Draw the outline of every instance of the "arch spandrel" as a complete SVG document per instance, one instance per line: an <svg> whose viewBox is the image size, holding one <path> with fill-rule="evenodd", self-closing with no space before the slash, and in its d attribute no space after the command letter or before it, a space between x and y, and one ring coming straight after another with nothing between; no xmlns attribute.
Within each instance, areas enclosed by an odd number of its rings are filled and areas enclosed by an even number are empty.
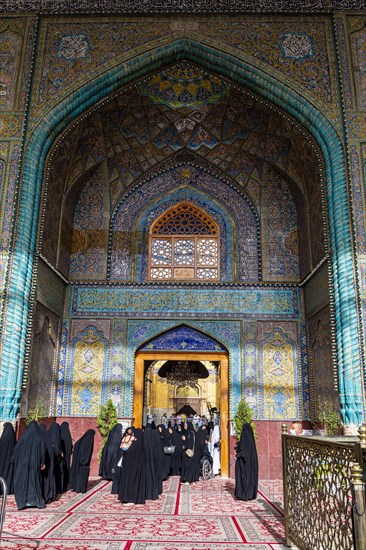
<svg viewBox="0 0 366 550"><path fill-rule="evenodd" d="M321 109L326 109L335 122L338 116L336 108L337 92L332 89L331 75L335 70L333 57L328 54L328 41L332 36L331 22L326 20L312 20L312 28L310 33L308 18L299 16L282 18L247 16L241 18L226 16L223 22L195 15L193 20L186 16L183 21L159 16L159 20L117 16L106 22L97 17L89 17L87 21L83 21L82 30L79 22L74 23L51 20L44 20L40 30L40 51L44 52L35 80L34 105L31 112L32 124L37 125L42 118L68 95L82 89L87 83L92 73L94 79L126 63L132 57L144 55L145 51L154 52L159 48L166 49L172 42L172 32L182 48L190 49L190 42L205 45L210 49L217 49L221 43L223 56L240 58L263 71L275 75L276 79L295 89L301 86L306 97ZM62 77L53 81L52 75L56 68L62 69ZM101 26L107 26L111 32L101 32ZM319 70L315 75L312 69L314 63ZM205 60L203 55L199 62Z"/></svg>
<svg viewBox="0 0 366 550"><path fill-rule="evenodd" d="M5 330L3 353L2 385L11 389L5 391L3 406L3 417L11 419L16 415L19 398L25 347L26 329L24 320L27 316L32 285L33 267L33 253L35 249L42 182L46 157L55 139L74 121L77 116L116 90L166 63L170 63L183 58L198 62L221 75L229 78L269 100L293 117L313 135L322 152L326 175L332 251L335 323L338 352L338 375L343 417L346 422L361 422L363 415L358 388L362 382L358 328L358 314L353 263L353 247L350 214L348 204L343 149L336 130L314 105L288 86L247 61L191 40L184 39L168 44L109 70L88 83L79 92L58 103L47 116L43 118L30 134L25 152L23 177L28 184L22 188L12 268L9 278L9 299L5 319L6 326L20 326L16 334Z"/></svg>

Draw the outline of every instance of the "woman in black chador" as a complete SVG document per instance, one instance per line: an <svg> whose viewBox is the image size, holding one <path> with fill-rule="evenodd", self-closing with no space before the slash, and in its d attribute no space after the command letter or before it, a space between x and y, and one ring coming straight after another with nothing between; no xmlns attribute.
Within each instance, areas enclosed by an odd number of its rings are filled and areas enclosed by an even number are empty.
<svg viewBox="0 0 366 550"><path fill-rule="evenodd" d="M131 505L136 504L145 504L145 479L144 456L144 435L141 429L132 428L128 428L125 433L121 443L122 455L117 466L119 471L118 498L122 503Z"/></svg>
<svg viewBox="0 0 366 550"><path fill-rule="evenodd" d="M207 429L202 430L203 426L195 434L194 428L189 425L185 436L185 450L183 451L182 462L181 482L185 484L197 482L199 480L200 470L200 462L203 452L204 445L207 435ZM191 455L193 451L193 457Z"/></svg>
<svg viewBox="0 0 366 550"><path fill-rule="evenodd" d="M41 471L45 466L45 444L38 425L36 421L32 421L28 426L15 448L13 457L14 465L14 491L16 503L19 510L29 506L41 508L45 508L45 503L42 491L42 480Z"/></svg>
<svg viewBox="0 0 366 550"><path fill-rule="evenodd" d="M13 494L14 491L13 486L13 477L14 465L12 460L16 443L16 438L15 434L14 429L11 423L5 423L4 425L2 434L0 440L0 477L6 480L8 494Z"/></svg>
<svg viewBox="0 0 366 550"><path fill-rule="evenodd" d="M45 467L42 471L43 491L43 495L46 503L49 503L57 494L55 471L55 461L56 459L53 447L48 433L45 425L39 424L39 429L44 441L46 450L45 451Z"/></svg>
<svg viewBox="0 0 366 550"><path fill-rule="evenodd" d="M75 443L72 463L70 471L70 488L77 493L85 493L87 488L94 442L95 430L90 429Z"/></svg>
<svg viewBox="0 0 366 550"><path fill-rule="evenodd" d="M172 445L175 447L174 451L170 456L170 475L175 476L180 476L182 467L182 455L183 451L182 446L183 443L181 437L175 428L169 427L168 430L170 438Z"/></svg>
<svg viewBox="0 0 366 550"><path fill-rule="evenodd" d="M122 437L122 425L118 423L112 428L109 434L106 442L103 448L99 470L99 474L103 479L113 480L113 473L116 467L117 461L117 457Z"/></svg>
<svg viewBox="0 0 366 550"><path fill-rule="evenodd" d="M62 493L62 487L63 471L65 467L65 463L61 445L61 436L60 425L55 422L53 422L49 428L47 433L52 445L54 456L54 468L55 482L56 494Z"/></svg>
<svg viewBox="0 0 366 550"><path fill-rule="evenodd" d="M144 435L144 456L145 478L145 496L146 500L154 500L158 499L159 495L162 491L161 472L161 452L160 437L157 430L152 428L152 424L148 423L145 428Z"/></svg>
<svg viewBox="0 0 366 550"><path fill-rule="evenodd" d="M169 454L165 454L164 447L168 447L172 445L172 443L170 439L170 435L167 428L163 424L159 424L157 428L160 436L161 452L161 481L163 481L169 477L170 469L171 457Z"/></svg>
<svg viewBox="0 0 366 550"><path fill-rule="evenodd" d="M242 500L253 500L257 498L258 482L258 462L257 453L253 430L250 424L245 423L242 428L240 440L236 447L235 481L235 497Z"/></svg>
<svg viewBox="0 0 366 550"><path fill-rule="evenodd" d="M61 443L61 449L63 454L64 460L64 468L61 474L61 480L62 492L67 491L69 483L69 479L71 459L73 444L68 422L63 422L60 427Z"/></svg>

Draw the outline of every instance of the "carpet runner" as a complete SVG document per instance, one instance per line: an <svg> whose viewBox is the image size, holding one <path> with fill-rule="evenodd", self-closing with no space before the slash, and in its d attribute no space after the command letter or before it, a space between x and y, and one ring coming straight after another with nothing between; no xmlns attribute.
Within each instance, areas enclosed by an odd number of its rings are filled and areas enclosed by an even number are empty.
<svg viewBox="0 0 366 550"><path fill-rule="evenodd" d="M282 483L275 481L261 482L257 500L246 502L236 500L234 496L234 481L226 479L201 480L196 486L181 485L176 477L164 482L164 491L158 501L149 501L144 505L122 506L115 495L110 495L111 483L98 479L91 480L86 494L81 495L68 491L42 510L34 508L18 511L13 496L8 497L5 521L0 546L2 550L25 550L30 549L55 550L235 550L242 548L249 550L284 550L284 522L282 504Z"/></svg>

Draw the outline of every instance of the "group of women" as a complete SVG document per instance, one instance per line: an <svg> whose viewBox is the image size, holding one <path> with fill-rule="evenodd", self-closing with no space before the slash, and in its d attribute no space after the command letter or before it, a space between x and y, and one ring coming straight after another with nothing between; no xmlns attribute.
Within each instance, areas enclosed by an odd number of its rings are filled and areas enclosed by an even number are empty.
<svg viewBox="0 0 366 550"><path fill-rule="evenodd" d="M148 423L144 430L129 426L122 435L122 425L118 424L113 428L103 449L99 473L101 477L112 481L112 494L118 494L118 498L124 505L144 504L146 500L157 500L163 490L163 481L170 476L179 476L182 484L195 484L200 478L201 459L205 456L211 458L207 445L209 441L209 431L204 424L196 431L192 424L167 427L159 425L156 429L154 423ZM56 496L69 488L76 492L85 493L87 488L94 441L94 430L89 430L73 445L68 423L64 422L60 425L55 422L48 429L32 420L17 443L12 423L5 424L0 441L0 476L6 479L9 494L13 492L19 510L30 506L42 508ZM235 497L244 500L256 499L258 483L258 463L256 447L252 427L245 423L236 450L235 483Z"/></svg>
<svg viewBox="0 0 366 550"><path fill-rule="evenodd" d="M19 510L29 507L44 508L54 497L70 488L76 492L85 493L87 487L94 440L94 430L89 430L75 443L74 450L68 423L64 422L60 425L53 421L48 430L44 425L40 425L35 421L31 421L18 441L11 423L5 423L0 440L0 476L6 480L8 494L14 494L17 506Z"/></svg>
<svg viewBox="0 0 366 550"><path fill-rule="evenodd" d="M125 504L142 504L147 500L157 500L163 489L163 481L170 476L179 476L183 484L196 483L199 479L200 473L201 459L207 450L208 431L206 426L201 426L196 432L192 425L180 425L175 428L159 425L156 429L154 423L148 423L144 430L132 427L128 428L122 436L122 427L119 423L112 430L104 447L101 460L99 474L106 479L112 480L112 493L117 494L120 501Z"/></svg>

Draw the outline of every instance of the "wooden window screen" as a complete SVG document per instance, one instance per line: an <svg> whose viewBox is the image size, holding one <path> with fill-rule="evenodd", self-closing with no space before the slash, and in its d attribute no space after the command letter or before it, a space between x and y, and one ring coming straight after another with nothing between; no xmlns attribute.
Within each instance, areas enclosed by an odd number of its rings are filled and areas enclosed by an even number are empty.
<svg viewBox="0 0 366 550"><path fill-rule="evenodd" d="M190 203L182 203L167 211L156 220L150 229L149 256L149 280L219 280L219 230L217 224L203 211Z"/></svg>

